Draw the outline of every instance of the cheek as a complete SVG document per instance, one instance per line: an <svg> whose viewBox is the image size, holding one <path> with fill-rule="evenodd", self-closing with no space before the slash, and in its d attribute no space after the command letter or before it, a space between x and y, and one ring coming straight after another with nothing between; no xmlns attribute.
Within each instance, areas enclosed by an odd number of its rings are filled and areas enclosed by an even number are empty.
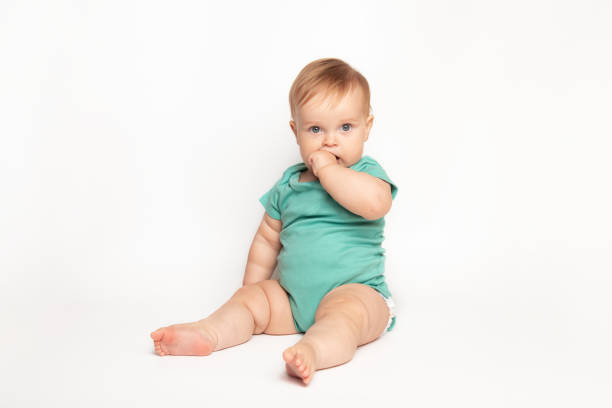
<svg viewBox="0 0 612 408"><path fill-rule="evenodd" d="M303 141L301 145L301 150L304 151L313 151L317 149L318 147L315 141L311 140L305 140L307 141Z"/></svg>
<svg viewBox="0 0 612 408"><path fill-rule="evenodd" d="M363 152L363 145L358 143L354 144L349 145L351 146L347 146L346 152L353 158L357 157L361 157L361 156Z"/></svg>
<svg viewBox="0 0 612 408"><path fill-rule="evenodd" d="M315 150L306 145L301 145L300 148L300 152L302 157L305 163L308 159L308 158Z"/></svg>

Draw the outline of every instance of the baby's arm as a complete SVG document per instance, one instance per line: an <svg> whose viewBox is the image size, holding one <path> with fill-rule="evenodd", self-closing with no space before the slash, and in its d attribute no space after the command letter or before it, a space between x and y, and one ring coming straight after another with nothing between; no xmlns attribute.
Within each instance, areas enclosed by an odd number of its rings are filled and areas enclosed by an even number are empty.
<svg viewBox="0 0 612 408"><path fill-rule="evenodd" d="M371 175L338 165L334 155L325 151L317 151L311 155L311 162L313 173L318 177L321 184L328 193L341 205L348 210L369 220L375 220L381 218L390 210L392 202L391 187L387 182Z"/></svg>
<svg viewBox="0 0 612 408"><path fill-rule="evenodd" d="M256 233L250 248L243 280L243 285L253 284L270 278L277 264L277 257L282 246L280 242L280 232L282 228L282 221L271 218L267 213L264 213L261 223Z"/></svg>

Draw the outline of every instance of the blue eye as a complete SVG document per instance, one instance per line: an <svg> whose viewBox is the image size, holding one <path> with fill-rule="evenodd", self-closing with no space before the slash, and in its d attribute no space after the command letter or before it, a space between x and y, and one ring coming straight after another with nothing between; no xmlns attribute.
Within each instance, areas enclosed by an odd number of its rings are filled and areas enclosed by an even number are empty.
<svg viewBox="0 0 612 408"><path fill-rule="evenodd" d="M321 129L317 126L312 126L309 130L311 131L316 128L317 129ZM319 133L318 131L314 132L313 130L313 133Z"/></svg>
<svg viewBox="0 0 612 408"><path fill-rule="evenodd" d="M342 127L344 131L348 131L350 130L351 127L352 129L352 125L351 125L347 123L348 124L343 124ZM348 129L346 129L345 126L347 126L350 128Z"/></svg>

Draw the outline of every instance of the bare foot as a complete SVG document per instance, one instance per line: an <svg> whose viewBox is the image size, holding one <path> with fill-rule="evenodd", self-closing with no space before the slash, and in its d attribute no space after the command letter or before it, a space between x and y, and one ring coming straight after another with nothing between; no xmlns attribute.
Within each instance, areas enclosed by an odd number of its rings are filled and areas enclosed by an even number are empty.
<svg viewBox="0 0 612 408"><path fill-rule="evenodd" d="M185 324L178 324L158 329L150 334L155 346L155 350L160 356L171 355L188 355L205 356L210 354L214 351L216 344L216 338L213 332L207 331L200 322L194 322Z"/></svg>
<svg viewBox="0 0 612 408"><path fill-rule="evenodd" d="M309 384L316 369L315 364L315 350L310 345L303 343L298 343L284 351L282 356L286 363L286 369L288 374L302 379L302 380L305 385Z"/></svg>

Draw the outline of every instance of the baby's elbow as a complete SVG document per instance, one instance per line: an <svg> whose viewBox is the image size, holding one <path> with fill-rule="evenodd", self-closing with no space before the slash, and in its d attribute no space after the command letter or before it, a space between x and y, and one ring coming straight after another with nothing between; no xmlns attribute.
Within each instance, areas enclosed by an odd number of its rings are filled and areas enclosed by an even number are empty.
<svg viewBox="0 0 612 408"><path fill-rule="evenodd" d="M390 195L389 198L384 197L373 202L366 212L362 215L365 219L370 220L377 220L384 217L389 211L391 207L391 203L392 201Z"/></svg>

